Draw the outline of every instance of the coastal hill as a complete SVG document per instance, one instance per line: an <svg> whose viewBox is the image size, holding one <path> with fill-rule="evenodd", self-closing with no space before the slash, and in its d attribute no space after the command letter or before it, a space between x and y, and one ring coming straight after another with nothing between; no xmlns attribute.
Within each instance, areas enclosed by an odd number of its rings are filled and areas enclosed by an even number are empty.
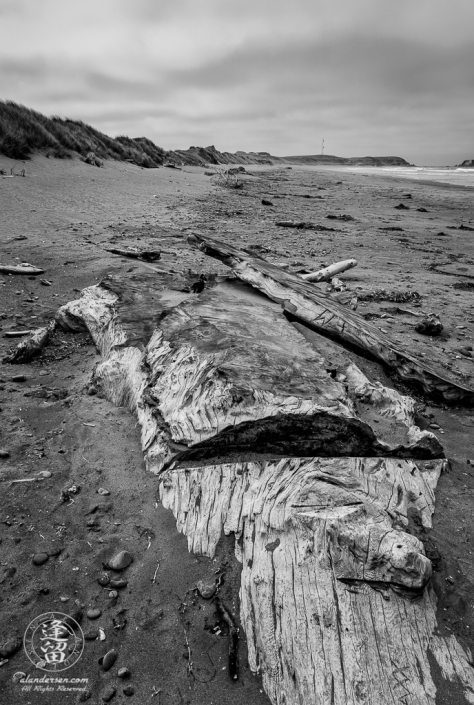
<svg viewBox="0 0 474 705"><path fill-rule="evenodd" d="M468 160L465 160L460 164L456 166L460 167L474 167L474 159L466 159Z"/></svg>
<svg viewBox="0 0 474 705"><path fill-rule="evenodd" d="M55 117L47 117L36 111L10 101L0 101L0 153L13 159L26 160L37 151L56 158L70 158L79 155L83 160L99 165L104 158L130 162L145 168L154 168L167 163L200 166L226 164L284 164L319 165L410 166L404 159L397 157L375 157L345 158L328 155L318 155L277 157L265 152L220 152L213 145L205 148L192 146L186 150L164 150L145 137L132 138L125 136L111 137L80 121Z"/></svg>

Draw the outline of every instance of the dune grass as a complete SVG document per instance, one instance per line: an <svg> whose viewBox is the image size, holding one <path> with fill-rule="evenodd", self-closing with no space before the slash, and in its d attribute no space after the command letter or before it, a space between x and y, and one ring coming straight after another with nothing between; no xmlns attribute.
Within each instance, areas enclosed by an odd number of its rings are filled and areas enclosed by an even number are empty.
<svg viewBox="0 0 474 705"><path fill-rule="evenodd" d="M94 163L89 155L92 153L96 159L96 165L100 165L101 161L109 158L121 161L127 161L143 167L150 168L161 166L169 154L146 138L131 138L124 136L111 138L81 121L60 118L55 116L50 118L24 106L10 101L0 101L0 153L10 158L22 160L28 159L37 151L56 158L69 158L78 155L89 163Z"/></svg>

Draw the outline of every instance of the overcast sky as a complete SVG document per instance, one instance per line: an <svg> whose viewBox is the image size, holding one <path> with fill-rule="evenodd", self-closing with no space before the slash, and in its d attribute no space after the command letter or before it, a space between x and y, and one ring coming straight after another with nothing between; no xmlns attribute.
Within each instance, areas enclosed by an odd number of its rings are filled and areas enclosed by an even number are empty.
<svg viewBox="0 0 474 705"><path fill-rule="evenodd" d="M0 0L0 97L24 104L46 114L82 119L110 135L146 136L166 149L213 144L220 150L268 151L276 155L313 154L321 152L321 139L325 138L325 153L341 156L396 155L418 164L455 164L474 155L474 0Z"/></svg>

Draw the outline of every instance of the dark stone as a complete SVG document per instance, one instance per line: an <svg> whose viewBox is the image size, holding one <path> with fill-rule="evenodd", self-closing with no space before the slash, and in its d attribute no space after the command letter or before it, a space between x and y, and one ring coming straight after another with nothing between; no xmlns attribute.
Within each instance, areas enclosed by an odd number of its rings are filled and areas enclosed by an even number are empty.
<svg viewBox="0 0 474 705"><path fill-rule="evenodd" d="M15 654L22 646L22 640L20 636L16 635L12 635L6 638L7 639L0 644L0 656L3 658L8 658Z"/></svg>
<svg viewBox="0 0 474 705"><path fill-rule="evenodd" d="M114 664L118 656L118 652L113 649L106 653L102 660L102 667L104 671L110 670Z"/></svg>
<svg viewBox="0 0 474 705"><path fill-rule="evenodd" d="M266 199L262 199L261 204L267 206L272 206L274 205L271 201Z"/></svg>
<svg viewBox="0 0 474 705"><path fill-rule="evenodd" d="M441 324L440 320L436 314L431 314L420 321L414 330L424 335L433 336L437 336L441 333L443 329L443 325Z"/></svg>
<svg viewBox="0 0 474 705"><path fill-rule="evenodd" d="M88 619L93 620L98 618L101 616L102 612L100 608L91 608L87 610L86 615Z"/></svg>
<svg viewBox="0 0 474 705"><path fill-rule="evenodd" d="M10 453L4 449L0 449L0 458L4 458L5 459L9 457L10 457Z"/></svg>
<svg viewBox="0 0 474 705"><path fill-rule="evenodd" d="M86 641L90 641L97 640L99 637L99 630L97 629L90 629L84 633L84 637Z"/></svg>
<svg viewBox="0 0 474 705"><path fill-rule="evenodd" d="M128 586L128 582L126 579L111 579L109 587L115 589L122 589Z"/></svg>
<svg viewBox="0 0 474 705"><path fill-rule="evenodd" d="M122 679L127 678L131 676L131 673L129 669L125 667L123 667L118 670L117 676Z"/></svg>
<svg viewBox="0 0 474 705"><path fill-rule="evenodd" d="M44 553L39 553L34 555L33 560L33 564L37 566L40 566L47 562L49 558L48 554Z"/></svg>
<svg viewBox="0 0 474 705"><path fill-rule="evenodd" d="M126 696L130 696L134 695L135 691L135 689L132 685L128 685L123 688L123 692Z"/></svg>
<svg viewBox="0 0 474 705"><path fill-rule="evenodd" d="M127 551L122 551L117 554L108 562L107 567L115 571L121 571L126 569L133 561L133 556Z"/></svg>
<svg viewBox="0 0 474 705"><path fill-rule="evenodd" d="M110 686L112 687L107 688L102 695L101 698L103 702L108 702L112 700L116 693L116 689L114 686Z"/></svg>

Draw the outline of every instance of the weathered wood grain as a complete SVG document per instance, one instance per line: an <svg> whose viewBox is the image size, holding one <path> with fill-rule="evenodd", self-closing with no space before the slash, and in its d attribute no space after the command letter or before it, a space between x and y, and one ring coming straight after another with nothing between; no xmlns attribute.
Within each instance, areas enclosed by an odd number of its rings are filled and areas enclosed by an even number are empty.
<svg viewBox="0 0 474 705"><path fill-rule="evenodd" d="M265 690L276 705L398 705L436 705L436 682L440 676L463 690L465 703L474 703L474 674L470 661L472 657L452 636L439 636L436 623L436 599L429 581L431 566L418 539L405 532L408 511L416 513L424 526L429 527L434 506L434 489L444 461L425 462L393 459L355 458L313 458L168 469L160 478L160 495L164 505L174 512L179 530L188 537L189 550L212 557L222 532L236 534L235 552L242 564L241 591L241 618L248 640L251 669L262 672Z"/></svg>
<svg viewBox="0 0 474 705"><path fill-rule="evenodd" d="M420 542L406 531L409 511L426 527L430 526L436 482L445 462L431 457L443 454L436 437L415 427L413 401L370 380L339 350L337 379L312 337L312 344L265 299L253 300L228 284L195 296L172 291L170 281L156 276L156 281L118 278L85 290L81 298L61 308L56 318L61 325L89 330L104 358L94 374L104 393L117 404L127 404L138 417L147 468L156 474L162 503L173 511L179 529L186 534L190 550L212 557L222 532L236 534L235 553L242 563L241 619L247 635L251 668L262 671L265 688L274 705L436 705L435 668L447 680L461 684L466 702L474 703L474 683L468 655L453 637L445 638L436 633L435 598L430 583L431 565ZM251 448L254 458L243 463L242 455ZM423 459L399 458L412 454Z"/></svg>
<svg viewBox="0 0 474 705"><path fill-rule="evenodd" d="M28 362L35 357L39 355L48 342L51 335L55 328L55 322L53 321L46 326L33 330L28 337L18 344L14 351L10 354L4 357L3 362L7 362L13 364L22 364Z"/></svg>
<svg viewBox="0 0 474 705"><path fill-rule="evenodd" d="M405 351L400 349L386 336L375 327L354 312L342 306L299 277L287 272L252 253L237 249L223 242L199 235L194 235L187 238L190 243L197 246L204 253L216 258L230 266L238 277L259 289L272 299L281 302L285 310L321 331L367 351L396 371L402 379L418 384L427 393L441 398L446 401L470 405L474 405L474 390L462 385L442 372L421 362Z"/></svg>
<svg viewBox="0 0 474 705"><path fill-rule="evenodd" d="M325 358L272 306L266 306L263 298L259 303L243 301L239 290L214 288L184 301L160 285L126 289L115 281L84 290L82 298L61 308L57 317L63 326L87 326L105 360L96 368L95 377L108 398L118 404L127 404L138 413L142 429L142 440L150 463L157 473L174 459L193 461L220 457L223 461L243 453L306 456L370 456L443 457L441 445L434 435L415 426L413 400L373 384L353 365L348 368L344 383L332 378Z"/></svg>

